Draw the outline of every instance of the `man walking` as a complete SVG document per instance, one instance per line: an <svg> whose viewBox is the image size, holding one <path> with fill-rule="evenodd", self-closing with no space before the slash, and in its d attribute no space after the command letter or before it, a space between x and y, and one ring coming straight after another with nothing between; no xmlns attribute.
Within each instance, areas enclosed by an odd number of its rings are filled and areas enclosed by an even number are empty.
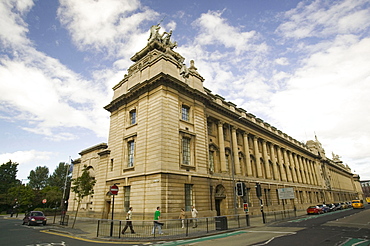
<svg viewBox="0 0 370 246"><path fill-rule="evenodd" d="M157 207L157 209L154 214L154 223L152 231L152 234L156 234L155 233L156 228L158 228L158 232L159 234L163 234L162 231L162 227L163 223L159 222L161 213L160 211L160 207Z"/></svg>
<svg viewBox="0 0 370 246"><path fill-rule="evenodd" d="M197 226L197 216L198 212L195 207L196 206L192 206L192 210L191 211L193 223L193 228L196 228Z"/></svg>
<svg viewBox="0 0 370 246"><path fill-rule="evenodd" d="M126 215L126 224L122 231L122 233L123 235L129 226L130 229L132 234L134 234L135 233L133 227L132 222L131 218L132 220L132 213L133 209L134 208L130 207Z"/></svg>

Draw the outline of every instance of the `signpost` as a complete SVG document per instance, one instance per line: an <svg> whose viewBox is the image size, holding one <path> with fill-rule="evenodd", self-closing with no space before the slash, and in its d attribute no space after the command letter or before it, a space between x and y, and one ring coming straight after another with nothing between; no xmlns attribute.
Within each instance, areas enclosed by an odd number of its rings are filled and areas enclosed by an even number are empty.
<svg viewBox="0 0 370 246"><path fill-rule="evenodd" d="M110 235L112 238L113 231L113 227L114 211L114 203L115 195L117 195L119 190L118 186L115 184L113 184L110 188L110 192L113 197L112 203L112 207L111 226Z"/></svg>
<svg viewBox="0 0 370 246"><path fill-rule="evenodd" d="M283 210L285 214L285 207L284 205L285 201L283 201L289 199L295 199L294 190L294 188L281 188L279 189L278 190L278 198L283 200L282 203L283 207ZM293 204L294 204L294 200L293 200ZM295 209L295 206L294 207Z"/></svg>

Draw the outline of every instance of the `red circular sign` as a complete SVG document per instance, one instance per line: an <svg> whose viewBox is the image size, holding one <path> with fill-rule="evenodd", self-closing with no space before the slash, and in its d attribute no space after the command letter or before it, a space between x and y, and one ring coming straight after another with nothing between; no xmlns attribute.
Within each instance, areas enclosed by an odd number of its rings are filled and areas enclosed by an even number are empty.
<svg viewBox="0 0 370 246"><path fill-rule="evenodd" d="M117 195L118 193L118 189L119 191L118 186L114 185L113 184L110 188L110 193L114 195Z"/></svg>
<svg viewBox="0 0 370 246"><path fill-rule="evenodd" d="M43 199L42 202L44 204L48 201L45 199Z"/></svg>

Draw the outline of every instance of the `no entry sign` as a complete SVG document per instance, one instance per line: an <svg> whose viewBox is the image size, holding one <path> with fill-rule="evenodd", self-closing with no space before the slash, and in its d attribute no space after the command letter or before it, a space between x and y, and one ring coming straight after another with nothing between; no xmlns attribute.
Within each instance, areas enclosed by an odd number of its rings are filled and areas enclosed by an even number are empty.
<svg viewBox="0 0 370 246"><path fill-rule="evenodd" d="M118 189L119 191L118 186L114 185L113 184L110 188L110 193L113 195L117 195L118 193Z"/></svg>

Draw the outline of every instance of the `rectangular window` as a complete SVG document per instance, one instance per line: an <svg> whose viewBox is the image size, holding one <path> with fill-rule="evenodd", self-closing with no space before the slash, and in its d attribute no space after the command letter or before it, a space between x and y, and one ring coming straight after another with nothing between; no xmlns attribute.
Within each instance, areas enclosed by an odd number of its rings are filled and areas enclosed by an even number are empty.
<svg viewBox="0 0 370 246"><path fill-rule="evenodd" d="M134 157L135 143L134 141L130 141L129 143L128 141L128 167L133 167L134 165Z"/></svg>
<svg viewBox="0 0 370 246"><path fill-rule="evenodd" d="M189 165L190 165L190 138L184 137L182 139L182 164Z"/></svg>
<svg viewBox="0 0 370 246"><path fill-rule="evenodd" d="M193 203L193 193L192 195L193 189L193 185L191 184L185 184L185 211L191 211L191 210Z"/></svg>
<svg viewBox="0 0 370 246"><path fill-rule="evenodd" d="M185 121L189 121L190 117L189 118L190 114L190 107L186 106L187 105L182 105L182 108L181 119Z"/></svg>
<svg viewBox="0 0 370 246"><path fill-rule="evenodd" d="M130 186L124 186L124 211L128 211L130 206Z"/></svg>
<svg viewBox="0 0 370 246"><path fill-rule="evenodd" d="M130 112L130 123L131 125L136 124L136 109L132 110Z"/></svg>

